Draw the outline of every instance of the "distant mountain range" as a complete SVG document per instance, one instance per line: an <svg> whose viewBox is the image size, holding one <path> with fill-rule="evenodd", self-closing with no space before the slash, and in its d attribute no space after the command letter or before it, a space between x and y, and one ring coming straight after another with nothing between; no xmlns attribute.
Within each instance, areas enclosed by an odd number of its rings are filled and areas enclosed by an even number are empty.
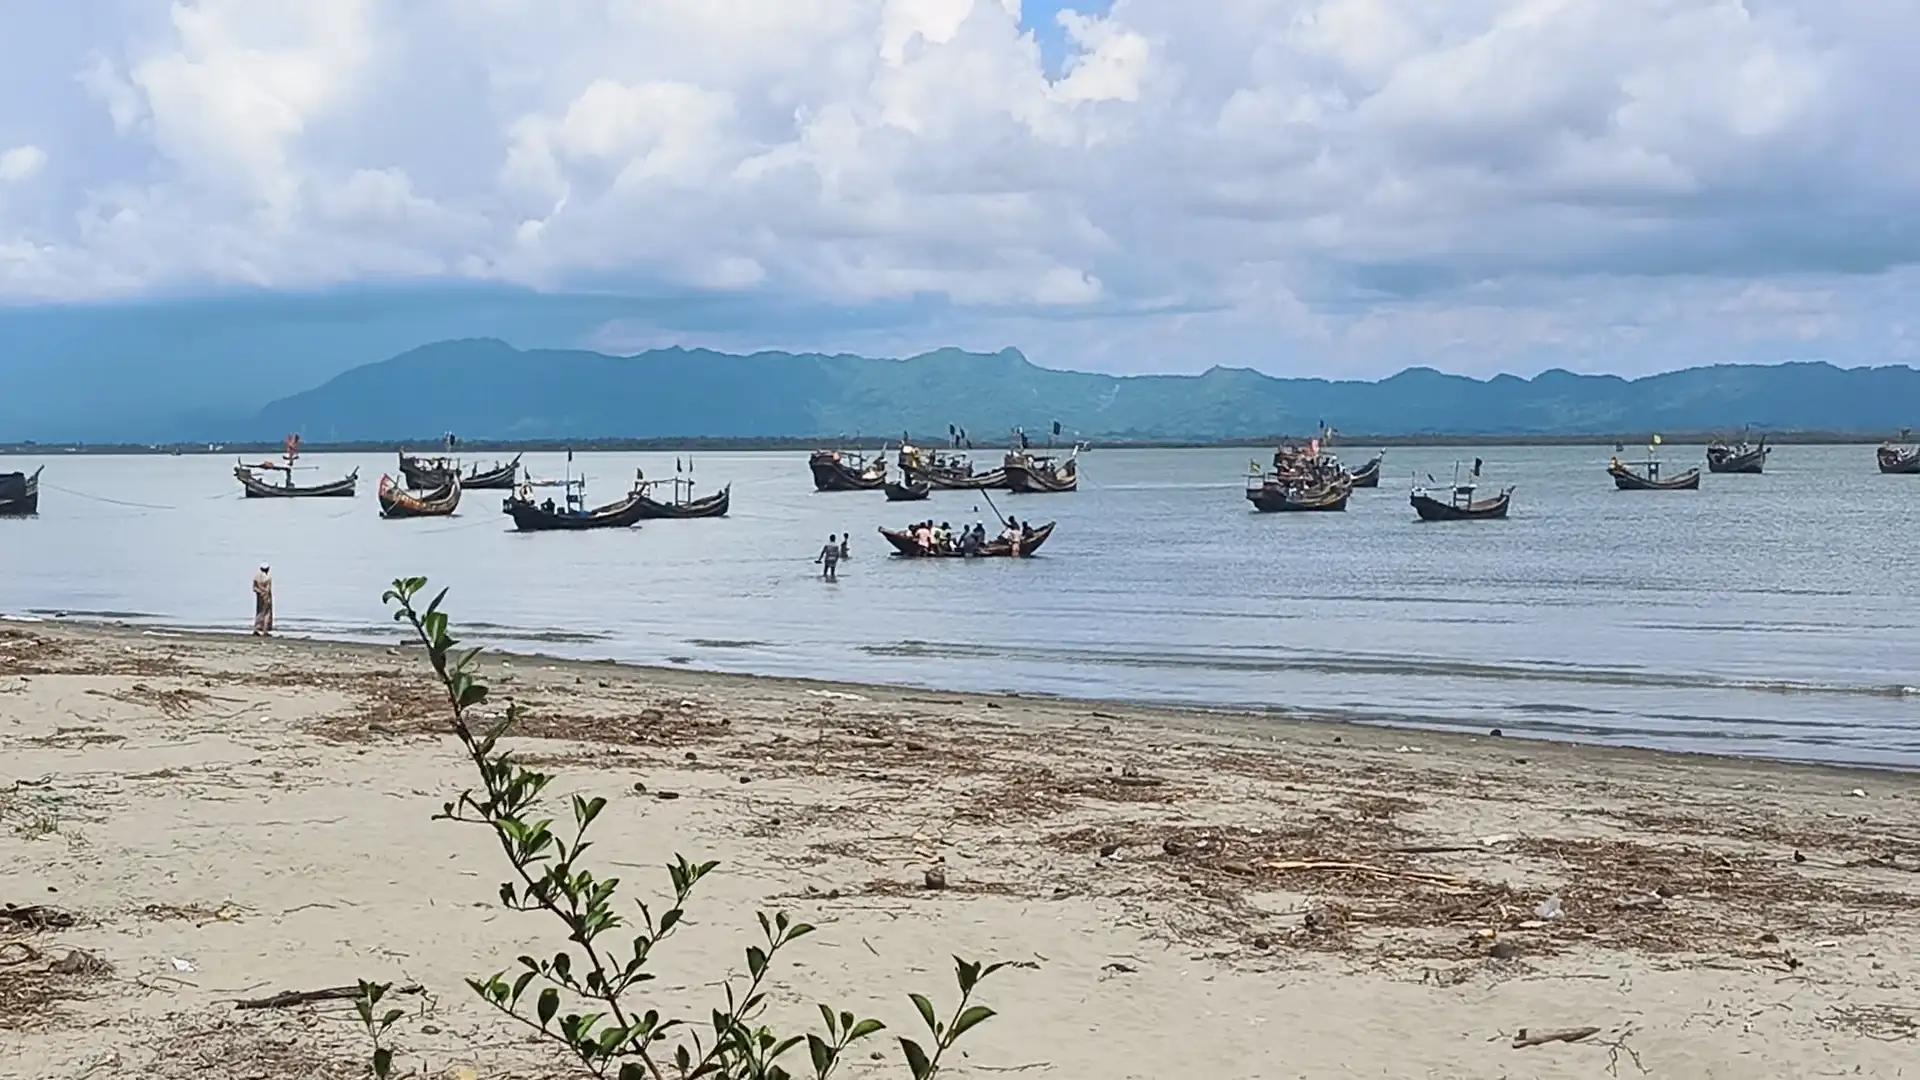
<svg viewBox="0 0 1920 1080"><path fill-rule="evenodd" d="M1013 348L987 354L945 349L900 360L775 351L741 355L678 347L619 357L586 351L515 348L505 341L589 341L610 328L672 316L686 334L784 314L597 296L543 295L499 287L377 290L0 310L0 441L135 443L274 441L295 430L309 441L427 441L450 429L471 440L543 440L721 438L943 437L950 423L967 428L980 445L1000 444L1015 425L1039 433L1057 419L1066 431L1097 441L1211 441L1309 432L1322 420L1353 434L1567 436L1754 429L1882 435L1920 422L1920 372L1904 367L1841 369L1822 363L1703 367L1632 380L1551 371L1532 378L1471 379L1417 367L1380 381L1275 378L1248 369L1218 367L1197 376L1113 376L1040 368Z"/></svg>
<svg viewBox="0 0 1920 1080"><path fill-rule="evenodd" d="M770 352L742 355L672 348L619 357L581 351L519 350L495 339L444 341L345 372L314 389L270 403L235 434L263 438L298 430L310 441L376 441L455 431L470 439L892 436L904 431L935 440L957 424L983 443L1001 441L1012 426L1038 433L1058 419L1066 432L1097 440L1210 440L1312 431L1323 420L1352 433L1560 435L1739 429L1883 433L1920 420L1920 372L1908 367L1842 369L1823 363L1702 367L1632 380L1549 371L1529 380L1507 375L1483 381L1415 367L1378 382L1278 378L1245 369L1215 368L1199 376L1114 376L1044 369L1011 348L987 355L944 349L904 359Z"/></svg>

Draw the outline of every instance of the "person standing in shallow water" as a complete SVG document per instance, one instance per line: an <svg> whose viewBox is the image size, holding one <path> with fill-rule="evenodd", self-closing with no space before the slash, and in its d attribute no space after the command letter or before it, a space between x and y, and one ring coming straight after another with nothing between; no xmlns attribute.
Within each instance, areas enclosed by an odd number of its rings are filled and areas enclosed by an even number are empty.
<svg viewBox="0 0 1920 1080"><path fill-rule="evenodd" d="M252 632L256 635L270 635L273 630L273 601L270 568L267 564L261 564L252 581L255 612Z"/></svg>
<svg viewBox="0 0 1920 1080"><path fill-rule="evenodd" d="M829 539L816 558L816 562L822 566L821 576L824 581L837 581L837 565L841 558L842 546L837 535L830 535Z"/></svg>

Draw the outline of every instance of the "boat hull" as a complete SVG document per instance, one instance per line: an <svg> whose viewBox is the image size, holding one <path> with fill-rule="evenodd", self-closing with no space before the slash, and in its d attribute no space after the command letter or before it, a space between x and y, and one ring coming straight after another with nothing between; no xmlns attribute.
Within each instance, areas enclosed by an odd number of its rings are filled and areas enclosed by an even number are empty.
<svg viewBox="0 0 1920 1080"><path fill-rule="evenodd" d="M358 473L357 469L341 480L325 484L308 486L268 484L262 481L243 466L235 468L235 477L241 484L246 498L353 498L356 489Z"/></svg>
<svg viewBox="0 0 1920 1080"><path fill-rule="evenodd" d="M511 461L497 464L492 468L484 471L476 469L467 473L427 463L426 459L415 458L401 452L399 456L399 467L408 487L418 490L438 491L457 478L465 490L510 490L517 476L521 455L516 455Z"/></svg>
<svg viewBox="0 0 1920 1080"><path fill-rule="evenodd" d="M1700 485L1700 473L1698 469L1690 469L1679 477L1668 480L1656 480L1622 467L1608 469L1619 491L1664 491L1697 490Z"/></svg>
<svg viewBox="0 0 1920 1080"><path fill-rule="evenodd" d="M441 489L420 494L407 491L389 477L383 475L377 494L382 518L391 520L451 516L460 502L463 487L457 479Z"/></svg>
<svg viewBox="0 0 1920 1080"><path fill-rule="evenodd" d="M1263 513L1292 512L1340 512L1345 510L1351 493L1350 486L1342 484L1319 491L1290 495L1287 490L1276 485L1265 485L1247 490L1246 496L1256 510Z"/></svg>
<svg viewBox="0 0 1920 1080"><path fill-rule="evenodd" d="M890 502L902 502L919 501L928 498L932 486L923 482L917 483L911 482L905 483L889 483L885 485L884 492L886 500Z"/></svg>
<svg viewBox="0 0 1920 1080"><path fill-rule="evenodd" d="M920 559L924 558L941 559L1031 557L1045 544L1056 524L1050 522L1032 531L1032 535L1022 541L1017 552L1012 543L1001 537L990 538L983 547L970 556L957 551L924 551L909 531L880 528L880 533L894 549L896 557Z"/></svg>
<svg viewBox="0 0 1920 1080"><path fill-rule="evenodd" d="M850 468L840 461L829 457L816 455L808 461L816 490L822 492L877 490L885 486L886 480L884 468L877 472Z"/></svg>
<svg viewBox="0 0 1920 1080"><path fill-rule="evenodd" d="M1383 461L1383 455L1377 455L1359 469L1350 474L1350 486L1354 488L1378 488Z"/></svg>
<svg viewBox="0 0 1920 1080"><path fill-rule="evenodd" d="M1003 469L1007 489L1012 492L1032 494L1073 492L1077 490L1078 482L1077 465L1070 461L1057 469L1036 468L1026 462L1008 462Z"/></svg>
<svg viewBox="0 0 1920 1080"><path fill-rule="evenodd" d="M725 517L730 507L730 485L716 494L683 502L664 503L653 500L643 495L639 496L641 511L640 517L644 520L662 520Z"/></svg>
<svg viewBox="0 0 1920 1080"><path fill-rule="evenodd" d="M1877 463L1880 472L1884 474L1894 474L1913 475L1920 474L1920 449L1905 451L1887 447L1880 447L1877 452Z"/></svg>
<svg viewBox="0 0 1920 1080"><path fill-rule="evenodd" d="M1422 521L1452 521L1501 519L1507 517L1512 491L1510 487L1495 498L1460 505L1449 501L1436 499L1419 490L1410 495L1410 503Z"/></svg>
<svg viewBox="0 0 1920 1080"><path fill-rule="evenodd" d="M614 528L628 528L638 523L645 514L639 496L630 496L622 501L581 513L545 510L539 504L516 498L509 498L503 502L503 512L510 515L518 531L580 531Z"/></svg>
<svg viewBox="0 0 1920 1080"><path fill-rule="evenodd" d="M38 515L38 483L42 469L38 467L32 474L16 473L0 474L0 517L26 517Z"/></svg>
<svg viewBox="0 0 1920 1080"><path fill-rule="evenodd" d="M1006 470L1002 468L983 473L966 475L902 468L908 483L921 483L932 489L947 490L997 490L1008 487Z"/></svg>
<svg viewBox="0 0 1920 1080"><path fill-rule="evenodd" d="M1726 451L1717 453L1713 447L1708 449L1707 462L1709 471L1718 474L1742 474L1755 475L1762 474L1771 449L1764 447L1757 447L1744 452Z"/></svg>

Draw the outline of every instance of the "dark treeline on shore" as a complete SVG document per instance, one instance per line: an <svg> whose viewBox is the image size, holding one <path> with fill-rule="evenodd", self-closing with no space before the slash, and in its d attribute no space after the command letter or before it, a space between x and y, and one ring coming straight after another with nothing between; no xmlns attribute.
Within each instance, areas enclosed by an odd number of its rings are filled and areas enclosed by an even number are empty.
<svg viewBox="0 0 1920 1080"><path fill-rule="evenodd" d="M511 440L462 439L455 453L694 451L804 451L821 448L867 448L899 444L901 432L883 436L837 436L818 438L616 438ZM1529 435L1501 434L1339 434L1334 449L1412 446L1636 446L1648 441L1648 431L1607 434ZM0 443L0 454L23 455L52 453L114 455L136 454L277 456L284 448L280 441L165 443L40 443L30 442ZM1087 444L1095 449L1261 448L1289 442L1304 443L1315 435L1311 431L1204 440L1096 440ZM391 453L401 449L418 453L441 453L441 438L430 436L410 440L310 441L302 444L302 453ZM1765 433L1768 443L1780 445L1869 445L1884 442L1887 433L1805 431ZM1666 445L1705 445L1725 433L1662 433ZM974 439L973 450L984 453L1004 448L1005 443ZM945 446L946 437L915 437L914 441L931 446ZM1062 437L1056 444L1067 446L1072 440Z"/></svg>

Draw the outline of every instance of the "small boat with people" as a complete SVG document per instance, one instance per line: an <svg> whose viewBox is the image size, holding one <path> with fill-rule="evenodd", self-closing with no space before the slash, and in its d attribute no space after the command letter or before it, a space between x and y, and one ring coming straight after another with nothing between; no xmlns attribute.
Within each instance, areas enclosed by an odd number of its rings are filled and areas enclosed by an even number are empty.
<svg viewBox="0 0 1920 1080"><path fill-rule="evenodd" d="M1662 462L1654 455L1662 440L1656 433L1649 442L1647 458L1640 469L1636 470L1622 462L1617 454L1611 458L1607 471L1614 481L1617 489L1625 491L1648 490L1697 490L1700 485L1700 470L1692 467L1676 477L1666 478L1662 476Z"/></svg>
<svg viewBox="0 0 1920 1080"><path fill-rule="evenodd" d="M1746 474L1757 475L1762 473L1771 450L1763 435L1757 444L1750 443L1744 431L1739 439L1733 443L1717 437L1706 447L1706 457L1709 471L1715 473Z"/></svg>
<svg viewBox="0 0 1920 1080"><path fill-rule="evenodd" d="M1896 440L1890 440L1878 447L1876 455L1879 471L1884 474L1920 474L1920 447L1911 443L1911 430L1903 428Z"/></svg>
<svg viewBox="0 0 1920 1080"><path fill-rule="evenodd" d="M251 465L236 463L234 474L247 498L273 498L354 497L359 469L354 469L343 479L312 485L294 484L294 471L311 467L297 465L301 442L297 434L286 437L282 462L264 461ZM279 473L284 479L278 483L271 483L255 473Z"/></svg>
<svg viewBox="0 0 1920 1080"><path fill-rule="evenodd" d="M400 519L449 516L457 509L463 489L461 481L456 477L443 487L436 490L421 492L411 491L388 475L383 474L376 491L382 519Z"/></svg>
<svg viewBox="0 0 1920 1080"><path fill-rule="evenodd" d="M886 500L890 502L900 502L919 501L928 498L932 489L931 485L923 480L910 480L905 482L893 481L888 482L883 489Z"/></svg>
<svg viewBox="0 0 1920 1080"><path fill-rule="evenodd" d="M988 536L983 523L977 522L970 529L964 526L956 534L947 523L934 524L930 519L898 530L880 528L879 532L893 548L895 556L905 558L985 558L1008 557L1022 558L1034 555L1049 538L1055 526L1053 522L1036 527L1009 517L998 535Z"/></svg>
<svg viewBox="0 0 1920 1080"><path fill-rule="evenodd" d="M0 517L25 517L37 515L38 507L39 479L44 466L40 466L31 473L18 472L0 473Z"/></svg>
<svg viewBox="0 0 1920 1080"><path fill-rule="evenodd" d="M1321 453L1321 439L1315 438L1303 449L1288 442L1274 452L1271 470L1263 473L1257 461L1250 464L1245 491L1246 498L1260 512L1281 512L1344 511L1353 489L1353 477L1333 456Z"/></svg>
<svg viewBox="0 0 1920 1080"><path fill-rule="evenodd" d="M887 462L884 452L868 455L857 450L815 450L810 456L809 463L816 491L824 492L874 490L882 488L887 481Z"/></svg>
<svg viewBox="0 0 1920 1080"><path fill-rule="evenodd" d="M1483 463L1482 459L1476 458L1467 480L1462 483L1456 463L1454 481L1442 497L1425 487L1415 486L1410 493L1410 503L1422 521L1447 521L1501 519L1507 516L1514 487L1507 486L1495 497L1487 499L1474 499ZM1434 483L1434 478L1429 474L1428 483Z"/></svg>
<svg viewBox="0 0 1920 1080"><path fill-rule="evenodd" d="M1336 512L1345 510L1353 488L1344 478L1315 482L1281 481L1271 477L1249 477L1246 496L1256 510L1263 513L1288 512Z"/></svg>
<svg viewBox="0 0 1920 1080"><path fill-rule="evenodd" d="M522 456L517 454L511 460L484 467L477 464L467 467L451 453L458 441L450 433L446 438L446 453L439 456L411 456L403 449L398 452L398 467L409 488L428 491L444 489L451 481L458 479L462 488L469 490L508 490L513 488Z"/></svg>
<svg viewBox="0 0 1920 1080"><path fill-rule="evenodd" d="M518 531L580 531L611 528L627 528L636 525L645 514L641 490L638 486L621 500L589 509L585 504L586 477L571 475L572 451L567 454L569 472L562 480L537 480L527 475L503 502L502 511L510 516ZM541 488L562 488L562 499L557 505L551 496L536 502L536 495Z"/></svg>

